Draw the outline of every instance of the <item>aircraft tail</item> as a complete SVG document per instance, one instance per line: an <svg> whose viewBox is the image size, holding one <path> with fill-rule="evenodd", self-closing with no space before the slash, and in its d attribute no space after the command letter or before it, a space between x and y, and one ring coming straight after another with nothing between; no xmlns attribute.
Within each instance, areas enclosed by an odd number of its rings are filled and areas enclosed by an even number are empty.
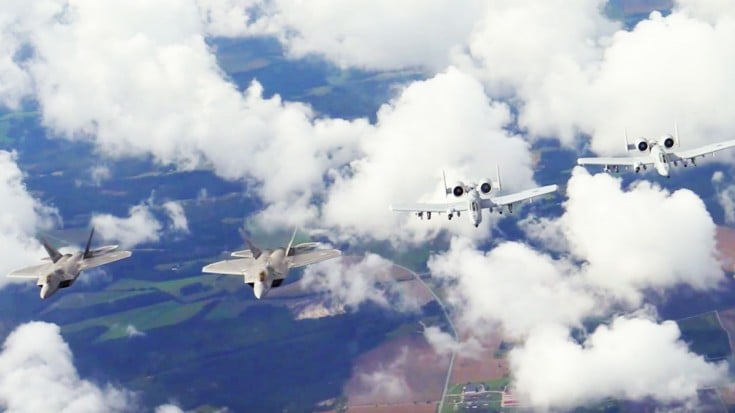
<svg viewBox="0 0 735 413"><path fill-rule="evenodd" d="M94 227L93 227L90 233L85 249L83 257L86 259L91 258L93 254L92 253L90 249L92 240L94 233Z"/></svg>
<svg viewBox="0 0 735 413"><path fill-rule="evenodd" d="M254 259L258 259L261 255L262 254L262 250L255 245L247 238L245 238L245 241L247 245L251 252Z"/></svg>
<svg viewBox="0 0 735 413"><path fill-rule="evenodd" d="M625 147L626 152L628 152L632 149L635 149L634 146L632 147L629 142L627 131L627 127L624 131L624 135Z"/></svg>
<svg viewBox="0 0 735 413"><path fill-rule="evenodd" d="M53 263L56 263L62 256L62 254L56 249L48 243L45 239L41 239L43 245Z"/></svg>
<svg viewBox="0 0 735 413"><path fill-rule="evenodd" d="M680 141L678 129L678 124L675 120L674 125L674 133L675 143L678 148L680 145Z"/></svg>
<svg viewBox="0 0 735 413"><path fill-rule="evenodd" d="M239 228L239 232L251 253L251 254L254 259L258 259L262 253L262 250L255 245L255 244L250 241L248 234L245 228L246 227Z"/></svg>
<svg viewBox="0 0 735 413"><path fill-rule="evenodd" d="M445 190L445 198L448 198L448 196L451 192L451 189L447 186L446 175L444 170L442 170L443 182Z"/></svg>
<svg viewBox="0 0 735 413"><path fill-rule="evenodd" d="M291 238L286 249L286 256L287 256L291 255L291 251L294 240L298 230L298 228L295 228Z"/></svg>
<svg viewBox="0 0 735 413"><path fill-rule="evenodd" d="M496 177L497 181L494 184L494 186L498 191L502 189L502 184L499 170L499 166L500 165L496 164Z"/></svg>

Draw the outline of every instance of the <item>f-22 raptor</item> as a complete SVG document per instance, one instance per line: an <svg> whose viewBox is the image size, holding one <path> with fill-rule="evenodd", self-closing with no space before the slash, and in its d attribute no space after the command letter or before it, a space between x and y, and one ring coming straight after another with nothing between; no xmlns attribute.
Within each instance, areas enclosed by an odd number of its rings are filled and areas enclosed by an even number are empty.
<svg viewBox="0 0 735 413"><path fill-rule="evenodd" d="M59 290L71 286L79 276L81 271L107 264L129 257L133 254L129 251L117 250L118 245L111 245L90 249L95 229L92 229L84 251L78 251L72 254L68 253L62 254L43 239L42 243L49 256L43 259L49 262L16 270L6 275L11 278L37 279L37 285L40 289L40 298L45 299L51 296Z"/></svg>
<svg viewBox="0 0 735 413"><path fill-rule="evenodd" d="M335 249L318 249L318 243L311 242L292 245L297 231L294 231L293 235L287 246L274 249L260 249L246 238L249 249L234 252L230 255L238 259L220 261L202 267L202 272L209 273L242 276L245 283L249 284L253 289L254 294L257 299L261 299L273 288L279 287L287 276L290 269L304 266L340 256L342 251Z"/></svg>

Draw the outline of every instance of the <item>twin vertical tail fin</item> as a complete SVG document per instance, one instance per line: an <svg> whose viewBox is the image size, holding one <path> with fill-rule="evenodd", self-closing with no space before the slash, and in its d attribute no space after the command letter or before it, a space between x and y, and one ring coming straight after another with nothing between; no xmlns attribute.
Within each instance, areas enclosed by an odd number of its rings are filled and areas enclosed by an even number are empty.
<svg viewBox="0 0 735 413"><path fill-rule="evenodd" d="M44 247L53 263L56 263L62 256L62 254L56 249L49 244L45 239L41 239L42 244Z"/></svg>
<svg viewBox="0 0 735 413"><path fill-rule="evenodd" d="M254 259L258 259L261 255L262 254L262 250L255 245L247 238L246 237L245 241L249 248L251 252Z"/></svg>
<svg viewBox="0 0 735 413"><path fill-rule="evenodd" d="M90 249L92 240L94 233L94 227L93 227L90 233L85 249L83 257L86 259L90 258L94 255L93 254Z"/></svg>
<svg viewBox="0 0 735 413"><path fill-rule="evenodd" d="M445 190L445 198L448 198L448 196L451 192L451 189L447 186L446 175L444 170L442 170L443 180L443 182Z"/></svg>
<svg viewBox="0 0 735 413"><path fill-rule="evenodd" d="M250 241L248 234L245 228L243 226L239 231L241 236L248 247L254 259L258 259L261 255L263 251Z"/></svg>
<svg viewBox="0 0 735 413"><path fill-rule="evenodd" d="M499 170L499 166L500 165L496 164L496 178L497 180L494 185L495 187L498 191L502 189L502 184Z"/></svg>
<svg viewBox="0 0 735 413"><path fill-rule="evenodd" d="M291 238L286 249L286 256L290 256L291 254L291 250L293 243L295 239L296 233L297 235L298 228L295 228Z"/></svg>

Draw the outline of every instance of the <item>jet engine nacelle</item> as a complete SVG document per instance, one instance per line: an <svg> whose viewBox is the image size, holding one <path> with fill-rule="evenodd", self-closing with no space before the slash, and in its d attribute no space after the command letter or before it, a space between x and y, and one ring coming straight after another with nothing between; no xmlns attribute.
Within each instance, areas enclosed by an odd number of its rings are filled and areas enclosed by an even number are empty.
<svg viewBox="0 0 735 413"><path fill-rule="evenodd" d="M461 182L457 182L452 188L452 194L456 197L461 197L465 192L465 185Z"/></svg>
<svg viewBox="0 0 735 413"><path fill-rule="evenodd" d="M479 191L483 194L487 194L491 192L492 188L491 180L487 179L480 182L479 181L478 187Z"/></svg>
<svg viewBox="0 0 735 413"><path fill-rule="evenodd" d="M666 135L661 138L661 143L666 149L670 149L674 147L676 143L676 141L674 137L670 135Z"/></svg>
<svg viewBox="0 0 735 413"><path fill-rule="evenodd" d="M640 151L640 152L644 152L648 150L649 148L649 144L647 140L643 138L638 138L640 139L636 140L635 145L636 149Z"/></svg>

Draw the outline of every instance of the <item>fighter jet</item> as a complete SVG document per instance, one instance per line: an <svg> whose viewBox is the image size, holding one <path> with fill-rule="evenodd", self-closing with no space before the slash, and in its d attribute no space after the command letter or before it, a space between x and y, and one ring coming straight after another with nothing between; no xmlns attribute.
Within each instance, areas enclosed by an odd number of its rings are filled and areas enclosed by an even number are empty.
<svg viewBox="0 0 735 413"><path fill-rule="evenodd" d="M637 151L643 155L626 157L600 157L580 158L576 161L580 165L603 165L605 172L619 172L621 166L631 168L637 173L651 166L662 176L669 178L672 163L676 167L680 162L685 168L691 163L694 167L696 157L703 157L728 148L735 147L735 140L725 141L687 150L679 150L679 142L678 129L675 124L674 135L667 134L657 138L639 138L631 145L625 132L625 151Z"/></svg>
<svg viewBox="0 0 735 413"><path fill-rule="evenodd" d="M462 212L469 211L469 218L475 227L478 227L482 220L482 209L488 209L491 213L496 209L501 215L505 207L511 214L513 205L537 197L558 191L558 185L550 185L531 189L507 195L490 196L489 194L494 190L500 191L502 187L499 172L496 167L497 181L485 179L476 184L466 184L459 182L449 188L446 183L446 176L444 176L445 197L452 195L457 198L467 197L464 201L451 202L448 198L446 203L422 203L391 205L390 209L395 212L412 212L422 219L426 217L429 221L434 213L439 214L446 213L449 220L453 218L455 213L458 218ZM487 198L482 198L480 194L489 196Z"/></svg>
<svg viewBox="0 0 735 413"><path fill-rule="evenodd" d="M297 231L294 231L292 238L286 247L271 249L261 249L254 245L250 240L245 238L249 249L234 252L230 255L238 259L220 261L202 267L202 272L209 273L242 276L244 282L252 287L256 298L261 299L273 288L279 287L287 276L290 269L304 266L340 256L342 252L336 249L318 249L318 243L311 242L292 245Z"/></svg>
<svg viewBox="0 0 735 413"><path fill-rule="evenodd" d="M79 251L72 254L63 254L42 239L42 243L49 256L43 260L51 261L42 264L28 267L10 272L7 276L13 278L37 279L37 285L40 289L40 298L45 299L51 296L59 290L71 286L79 276L81 271L114 262L132 256L131 251L117 251L118 245L110 245L94 249L90 248L95 229L92 229L84 251Z"/></svg>

